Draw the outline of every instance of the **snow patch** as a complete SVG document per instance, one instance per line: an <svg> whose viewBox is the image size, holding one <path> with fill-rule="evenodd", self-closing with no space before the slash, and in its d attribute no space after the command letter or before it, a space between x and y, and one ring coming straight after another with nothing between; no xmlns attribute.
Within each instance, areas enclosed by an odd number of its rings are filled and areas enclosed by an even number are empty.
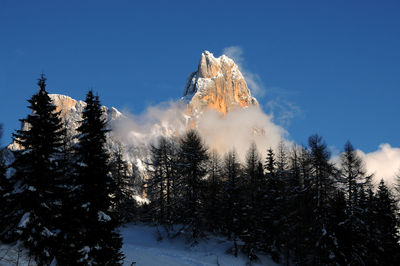
<svg viewBox="0 0 400 266"><path fill-rule="evenodd" d="M133 197L134 199L139 205L148 204L150 203L150 200L142 197L138 195L134 195Z"/></svg>
<svg viewBox="0 0 400 266"><path fill-rule="evenodd" d="M98 221L103 222L107 222L111 220L111 217L103 212L101 211L99 211L98 214Z"/></svg>
<svg viewBox="0 0 400 266"><path fill-rule="evenodd" d="M30 212L28 212L24 214L21 219L18 225L18 227L22 228L26 228L26 227L30 220Z"/></svg>

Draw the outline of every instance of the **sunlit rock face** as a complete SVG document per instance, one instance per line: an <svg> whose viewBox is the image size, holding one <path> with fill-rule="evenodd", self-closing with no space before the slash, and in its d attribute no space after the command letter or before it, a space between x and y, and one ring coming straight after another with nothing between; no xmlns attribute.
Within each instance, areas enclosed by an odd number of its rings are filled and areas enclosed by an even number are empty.
<svg viewBox="0 0 400 266"><path fill-rule="evenodd" d="M56 108L55 112L59 112L59 116L65 125L66 128L71 136L77 134L76 130L79 126L82 120L82 113L87 104L83 101L78 101L70 97L65 95L55 94L48 94L53 103ZM103 115L103 119L109 124L123 117L123 116L118 110L113 107L110 109L102 105ZM18 150L23 148L15 141L7 147L11 150ZM27 122L20 126L24 130L28 130L30 125Z"/></svg>
<svg viewBox="0 0 400 266"><path fill-rule="evenodd" d="M188 102L187 114L194 118L199 116L207 109L215 110L224 115L228 112L237 108L244 108L258 104L256 99L252 96L244 78L238 67L232 59L224 55L215 58L211 52L204 51L201 56L197 71L190 74L186 83L183 99Z"/></svg>

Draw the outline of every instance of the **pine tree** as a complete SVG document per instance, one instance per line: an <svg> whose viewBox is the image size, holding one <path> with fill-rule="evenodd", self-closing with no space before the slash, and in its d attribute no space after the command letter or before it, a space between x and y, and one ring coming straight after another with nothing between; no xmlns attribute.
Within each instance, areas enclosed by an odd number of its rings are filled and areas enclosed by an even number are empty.
<svg viewBox="0 0 400 266"><path fill-rule="evenodd" d="M354 213L354 207L356 203L357 199L358 191L360 187L365 181L365 171L362 160L357 154L352 145L348 140L345 145L344 151L340 157L340 162L342 178L344 180L340 180L344 183L346 190L348 206L350 213Z"/></svg>
<svg viewBox="0 0 400 266"><path fill-rule="evenodd" d="M265 162L265 170L268 175L273 176L274 176L276 169L276 164L275 155L271 147L267 151L267 156Z"/></svg>
<svg viewBox="0 0 400 266"><path fill-rule="evenodd" d="M361 264L356 263L355 260L358 255L354 253L354 257L351 257L352 249L352 243L349 238L351 231L351 229L348 224L349 217L348 212L347 204L344 192L339 189L331 200L329 214L329 219L328 230L333 232L331 236L335 238L334 245L330 248L332 248L332 253L330 257L331 261L339 265L353 265L354 262L357 265L363 265L363 262L357 261Z"/></svg>
<svg viewBox="0 0 400 266"><path fill-rule="evenodd" d="M299 184L295 199L297 208L296 214L298 218L297 226L295 226L296 234L296 245L294 249L296 264L302 265L311 264L310 255L315 246L311 237L311 229L313 222L313 217L314 215L313 210L314 206L313 202L314 196L312 190L311 165L311 156L310 152L306 147L302 146L292 155L292 173L298 173L299 177Z"/></svg>
<svg viewBox="0 0 400 266"><path fill-rule="evenodd" d="M201 201L201 196L205 187L204 182L204 178L207 172L206 168L208 157L207 151L200 137L196 131L190 130L181 138L179 153L180 153L179 166L181 177L183 207L181 210L183 214L182 221L188 228L187 228L191 235L192 244L197 244L201 233L203 223L201 218L205 216L199 212L204 209L204 202Z"/></svg>
<svg viewBox="0 0 400 266"><path fill-rule="evenodd" d="M313 196L313 205L314 219L312 223L312 232L310 232L314 243L316 243L314 251L314 263L318 264L329 263L331 259L334 255L333 250L334 240L334 236L332 236L332 232L328 231L330 200L335 191L333 184L334 180L334 167L329 163L330 155L326 144L319 135L314 135L309 138L309 143L311 159L311 184L312 186L310 191Z"/></svg>
<svg viewBox="0 0 400 266"><path fill-rule="evenodd" d="M387 187L382 179L378 187L376 194L376 207L375 212L376 228L376 237L374 240L376 241L378 249L377 248L379 262L383 265L400 265L400 251L399 236L397 232L397 229L399 225L399 222L396 216L397 210L395 202L391 193Z"/></svg>
<svg viewBox="0 0 400 266"><path fill-rule="evenodd" d="M343 152L340 157L340 181L339 179L340 187L343 189L346 196L346 205L347 210L346 213L348 216L346 220L342 221L343 225L347 227L347 230L345 234L346 238L346 247L343 248L343 254L346 254L348 263L363 263L364 259L361 257L366 248L363 244L365 243L362 238L361 232L363 232L367 229L365 228L366 222L363 216L364 209L360 208L358 203L359 201L360 192L367 180L366 172L363 165L362 159L358 156L351 143L347 141Z"/></svg>
<svg viewBox="0 0 400 266"><path fill-rule="evenodd" d="M46 85L43 73L38 83L40 90L28 100L32 114L28 115L26 119L21 120L25 127L13 134L14 140L22 149L14 151L15 160L11 166L16 170L13 178L16 185L12 194L12 199L14 206L13 218L11 216L9 222L15 226L16 232L29 250L31 254L39 264L50 264L55 252L54 249L57 247L56 238L58 228L55 225L55 218L58 213L58 208L57 203L58 199L57 190L57 154L61 145L62 124L56 112L56 108L53 104L45 88Z"/></svg>
<svg viewBox="0 0 400 266"><path fill-rule="evenodd" d="M223 225L223 220L221 216L222 208L222 198L223 194L222 181L222 170L221 159L217 151L214 150L210 152L207 169L207 173L206 188L204 191L203 195L205 219L208 224L208 230L211 232L217 232L221 230Z"/></svg>
<svg viewBox="0 0 400 266"><path fill-rule="evenodd" d="M259 200L260 189L263 176L260 176L259 169L259 165L261 161L260 156L257 150L255 143L252 143L246 155L246 160L244 168L245 180L246 178L244 193L244 197L241 198L245 203L242 210L243 230L241 233L241 237L245 243L243 248L250 261L254 261L257 257L255 253L256 246L258 245L259 235L258 229L260 226L258 222L258 211L262 211Z"/></svg>
<svg viewBox="0 0 400 266"><path fill-rule="evenodd" d="M77 130L80 133L78 138L79 142L76 148L77 160L77 177L79 184L78 198L80 202L77 216L81 219L81 227L76 229L78 233L77 242L81 258L77 263L83 264L120 265L123 256L120 251L122 244L122 240L119 234L116 230L118 225L118 220L115 213L112 209L112 200L110 195L114 194L115 181L110 174L109 156L105 148L107 130L106 125L98 96L94 96L91 90L86 97L86 106L83 112L83 119L81 124Z"/></svg>
<svg viewBox="0 0 400 266"><path fill-rule="evenodd" d="M265 252L271 253L274 261L279 262L279 257L280 257L276 242L277 236L277 232L276 227L278 224L276 214L276 209L278 208L276 200L278 197L278 185L276 173L277 173L275 155L271 147L267 152L267 156L265 162L264 168L266 172L265 175L265 179L263 188L263 192L262 220L261 224L264 229L263 236L264 243L262 245Z"/></svg>
<svg viewBox="0 0 400 266"><path fill-rule="evenodd" d="M77 174L76 155L74 149L74 144L76 140L75 136L67 126L64 120L64 128L62 138L62 143L57 161L58 167L57 177L58 183L57 192L60 198L61 205L59 207L60 215L55 221L60 229L60 232L57 237L57 242L59 246L56 255L56 260L59 265L71 265L78 261L80 257L78 250L79 239L77 230L81 225L81 220L79 211L81 202L79 200L79 189L81 185L79 182Z"/></svg>
<svg viewBox="0 0 400 266"><path fill-rule="evenodd" d="M113 208L117 215L120 223L126 223L132 219L135 211L135 207L136 203L132 196L134 192L133 190L134 176L129 173L128 166L127 162L123 159L123 147L119 142L116 148L113 153L111 161L111 173L114 180L115 187L113 188L114 192L114 196L112 200Z"/></svg>
<svg viewBox="0 0 400 266"><path fill-rule="evenodd" d="M224 171L224 176L225 180L224 185L225 190L224 191L225 198L224 199L224 209L223 214L225 218L225 224L227 232L229 238L233 240L234 245L232 251L235 257L237 257L239 249L238 244L239 237L241 234L241 215L242 203L240 199L240 191L242 187L240 178L241 176L241 166L238 161L236 151L231 151L225 156L223 169Z"/></svg>
<svg viewBox="0 0 400 266"><path fill-rule="evenodd" d="M159 225L166 225L167 227L177 220L179 220L174 216L178 203L177 195L179 194L177 174L177 154L175 142L164 137L160 137L157 146L152 145L150 148L151 156L150 162L147 163L147 171L149 175L149 179L146 183L148 195L151 201L152 213Z"/></svg>

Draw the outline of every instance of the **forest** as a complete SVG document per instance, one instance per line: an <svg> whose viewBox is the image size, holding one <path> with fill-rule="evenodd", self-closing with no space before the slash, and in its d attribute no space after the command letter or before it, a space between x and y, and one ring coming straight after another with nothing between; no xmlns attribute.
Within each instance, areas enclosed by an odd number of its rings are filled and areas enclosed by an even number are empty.
<svg viewBox="0 0 400 266"><path fill-rule="evenodd" d="M90 90L86 96L86 104L76 136L69 135L46 90L46 80L43 74L38 82L39 90L28 101L31 114L20 120L30 126L14 131L13 140L22 148L12 151L14 160L8 165L4 156L0 156L0 240L4 243L21 242L38 265L121 265L125 256L121 251L123 240L117 228L128 222L144 223L164 227L172 238L182 234L186 237L188 245L195 245L208 233L224 236L233 243L228 251L233 256L245 253L250 263L258 260L258 254L269 254L276 263L288 265L400 265L399 220L400 177L393 188L381 181L376 186L372 176L367 174L363 162L350 142L346 142L338 162L333 163L327 144L319 134L310 135L307 146L287 145L282 141L274 151L271 147L258 147L254 144L250 145L245 160L241 161L234 149L225 155L207 147L199 134L194 130L188 130L183 136L161 137L149 147L149 156L146 162L146 176L141 189L149 200L149 204L138 204L133 197L135 174L130 171L123 155L123 147L111 153L105 145L110 129L103 118L99 97ZM264 159L257 149L263 149L268 153ZM2 148L2 153L7 153L7 148Z"/></svg>

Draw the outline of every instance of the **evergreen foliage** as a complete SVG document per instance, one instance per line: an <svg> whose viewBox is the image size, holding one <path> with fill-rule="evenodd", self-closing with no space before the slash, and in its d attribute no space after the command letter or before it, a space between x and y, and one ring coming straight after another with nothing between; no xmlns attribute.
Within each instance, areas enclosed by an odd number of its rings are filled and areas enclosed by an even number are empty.
<svg viewBox="0 0 400 266"><path fill-rule="evenodd" d="M112 208L116 214L116 217L121 224L131 221L133 219L135 212L136 203L132 196L134 193L134 181L135 177L130 173L127 162L123 159L123 148L120 143L119 143L111 159L111 174L114 180L114 187L112 188L114 197L112 199ZM130 171L133 173L134 175L134 171Z"/></svg>
<svg viewBox="0 0 400 266"><path fill-rule="evenodd" d="M77 130L79 133L76 149L77 163L76 161L78 186L76 195L79 202L77 210L80 222L80 226L75 229L80 233L76 238L76 243L80 257L76 263L85 264L114 265L120 265L123 256L120 250L122 246L122 240L119 234L116 230L119 224L118 217L113 208L111 195L115 195L115 181L111 175L109 161L109 155L105 148L107 130L99 99L90 89L86 97L86 106L83 112L83 119L81 124Z"/></svg>
<svg viewBox="0 0 400 266"><path fill-rule="evenodd" d="M45 88L45 79L43 74L39 80L39 91L28 100L32 114L21 120L25 126L14 134L14 142L21 148L13 152L15 159L9 167L5 162L4 148L0 151L0 240L7 242L21 241L28 249L32 258L40 265L121 265L123 258L121 251L122 240L117 230L122 224L134 220L146 221L165 227L172 237L182 233L188 237L189 244L194 245L208 232L224 235L233 242L228 252L236 256L243 251L251 265L262 253L267 253L278 263L289 265L400 265L399 212L396 197L382 180L376 189L372 183L372 176L366 174L363 162L350 142L346 143L337 165L333 164L326 144L318 134L308 138L308 147L288 146L282 140L275 149L268 148L264 164L255 144L251 144L242 163L234 150L221 157L216 150L208 151L198 133L192 129L179 138L161 137L156 144L150 146L144 188L150 203L137 207L132 195L140 189L135 186L135 172L124 158L124 148L120 145L110 155L106 148L108 131L98 96L89 91L81 123L77 129L78 135L72 135L61 120ZM393 192L399 193L400 178Z"/></svg>
<svg viewBox="0 0 400 266"><path fill-rule="evenodd" d="M52 261L55 251L58 228L56 218L60 213L60 199L57 193L59 184L56 177L58 170L57 160L61 145L62 125L54 106L46 90L46 79L43 74L38 82L39 90L28 101L32 114L21 120L27 126L13 134L14 140L22 149L14 151L15 159L11 166L15 171L13 178L14 188L11 193L10 200L13 207L9 216L9 222L13 228L9 232L23 242L37 262L41 264L48 264Z"/></svg>
<svg viewBox="0 0 400 266"><path fill-rule="evenodd" d="M204 203L201 196L205 186L204 178L207 174L206 165L207 167L208 155L207 150L200 137L196 131L190 130L180 139L179 156L179 165L178 165L181 178L180 183L180 189L182 198L180 199L182 203L180 210L182 214L181 220L183 224L188 226L187 229L190 232L193 244L196 244L200 236L203 229L202 212L204 208Z"/></svg>

